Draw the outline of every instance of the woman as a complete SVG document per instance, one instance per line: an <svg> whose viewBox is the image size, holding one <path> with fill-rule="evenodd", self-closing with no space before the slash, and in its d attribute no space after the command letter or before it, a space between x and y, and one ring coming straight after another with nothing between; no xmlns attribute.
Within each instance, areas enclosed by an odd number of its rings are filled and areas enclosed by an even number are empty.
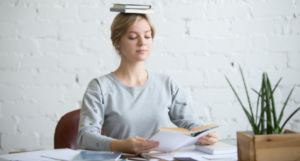
<svg viewBox="0 0 300 161"><path fill-rule="evenodd" d="M128 14L120 13L115 18L111 26L111 39L114 47L121 58L120 66L116 71L92 80L89 84L83 99L81 111L78 136L77 140L81 149L112 151L118 151L137 154L149 152L158 147L159 143L148 140L160 127L169 127L169 120L179 127L190 129L201 125L182 87L172 78L168 76L147 71L144 67L144 61L150 56L155 31L151 22L147 15L141 14ZM210 134L198 140L203 144L212 144L218 141L219 135L215 132ZM100 134L103 128L105 136Z"/></svg>

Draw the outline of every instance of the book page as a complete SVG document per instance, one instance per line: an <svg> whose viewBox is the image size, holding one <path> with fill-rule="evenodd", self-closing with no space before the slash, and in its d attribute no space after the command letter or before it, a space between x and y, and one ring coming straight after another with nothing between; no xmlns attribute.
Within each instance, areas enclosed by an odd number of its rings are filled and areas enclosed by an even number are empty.
<svg viewBox="0 0 300 161"><path fill-rule="evenodd" d="M190 135L190 131L186 129L182 128L176 128L168 127L167 127L160 128L160 131L165 131L176 132L184 134Z"/></svg>
<svg viewBox="0 0 300 161"><path fill-rule="evenodd" d="M215 127L219 126L216 124L210 124L212 125L208 125L196 127L191 130L191 133L195 133L209 128Z"/></svg>
<svg viewBox="0 0 300 161"><path fill-rule="evenodd" d="M155 151L159 151L170 152L176 149L181 144L190 138L195 138L184 134L183 134L175 132L165 131L160 131L157 133L148 140L157 141L159 142L159 146L155 149Z"/></svg>
<svg viewBox="0 0 300 161"><path fill-rule="evenodd" d="M176 149L181 148L188 146L193 145L197 143L199 138L205 135L206 135L211 132L215 131L219 126L215 126L217 127L214 127L194 137L192 137L188 138L185 142L181 142L183 143L178 146L180 147L176 147Z"/></svg>

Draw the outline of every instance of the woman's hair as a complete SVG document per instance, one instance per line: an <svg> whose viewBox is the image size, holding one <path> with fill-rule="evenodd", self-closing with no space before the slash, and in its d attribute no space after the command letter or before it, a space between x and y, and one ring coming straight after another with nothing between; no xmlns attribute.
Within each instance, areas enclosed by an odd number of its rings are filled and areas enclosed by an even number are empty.
<svg viewBox="0 0 300 161"><path fill-rule="evenodd" d="M131 14L119 13L114 19L111 26L111 40L114 47L118 54L120 55L119 48L117 47L121 38L127 31L132 24L141 19L143 19L147 20L151 29L151 33L152 39L154 38L155 34L155 29L149 17L145 14Z"/></svg>

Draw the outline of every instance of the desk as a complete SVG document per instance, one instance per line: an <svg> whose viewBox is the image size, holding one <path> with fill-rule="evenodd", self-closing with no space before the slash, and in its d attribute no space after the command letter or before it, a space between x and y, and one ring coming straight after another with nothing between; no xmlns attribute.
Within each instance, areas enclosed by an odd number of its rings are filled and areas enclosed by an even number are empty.
<svg viewBox="0 0 300 161"><path fill-rule="evenodd" d="M11 160L17 160L26 159L28 160L33 159L37 160L41 159L49 161L53 161L53 159L49 159L40 156L46 156L55 158L56 157L61 159L64 158L69 158L65 160L71 160L77 156L75 155L78 155L80 149L73 151L75 150L67 149L57 149L53 150L50 150L32 151L29 153L15 152L11 152L11 154L4 155L7 156L3 158ZM206 153L194 150L195 146L191 146L189 147L183 148L175 154L178 157L190 157L203 161L208 161L209 158L206 157L216 157L220 159L219 157L222 157L221 160L224 159L233 161L237 161L237 153L226 154L227 156L221 155L223 156L213 155L213 156ZM158 158L154 156L149 158L153 159L157 159L161 161L164 161L164 159L171 159L175 156L162 156L162 159L158 159ZM144 160L146 159L134 156L123 155L121 158L128 158L131 160L136 160L133 158L138 158L139 160L143 159ZM15 153L19 153L21 154L17 156L18 158L12 155L18 155ZM7 161L5 160L1 160L0 158L0 161Z"/></svg>
<svg viewBox="0 0 300 161"><path fill-rule="evenodd" d="M134 158L143 159L144 159L144 158L136 156L134 156L122 155L121 158L123 159L127 158L131 160L134 160ZM16 151L14 152L9 152L9 154L15 154L27 152L35 152L33 151ZM164 161L166 160L156 158L154 157L149 157L152 159L158 159L160 161ZM0 157L0 161L7 161L9 160L1 159Z"/></svg>

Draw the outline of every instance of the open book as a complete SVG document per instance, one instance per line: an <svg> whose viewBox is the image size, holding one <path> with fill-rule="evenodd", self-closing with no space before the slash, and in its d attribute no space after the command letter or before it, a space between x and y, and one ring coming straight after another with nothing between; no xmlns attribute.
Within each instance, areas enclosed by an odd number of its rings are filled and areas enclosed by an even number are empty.
<svg viewBox="0 0 300 161"><path fill-rule="evenodd" d="M159 151L170 152L174 150L182 148L188 146L193 145L198 142L198 139L203 136L209 134L207 133L214 132L219 126L216 124L210 124L212 125L208 125L196 127L189 131L189 130L182 128L161 128L152 136L151 136L149 140L157 141L160 143L158 147L154 150Z"/></svg>

